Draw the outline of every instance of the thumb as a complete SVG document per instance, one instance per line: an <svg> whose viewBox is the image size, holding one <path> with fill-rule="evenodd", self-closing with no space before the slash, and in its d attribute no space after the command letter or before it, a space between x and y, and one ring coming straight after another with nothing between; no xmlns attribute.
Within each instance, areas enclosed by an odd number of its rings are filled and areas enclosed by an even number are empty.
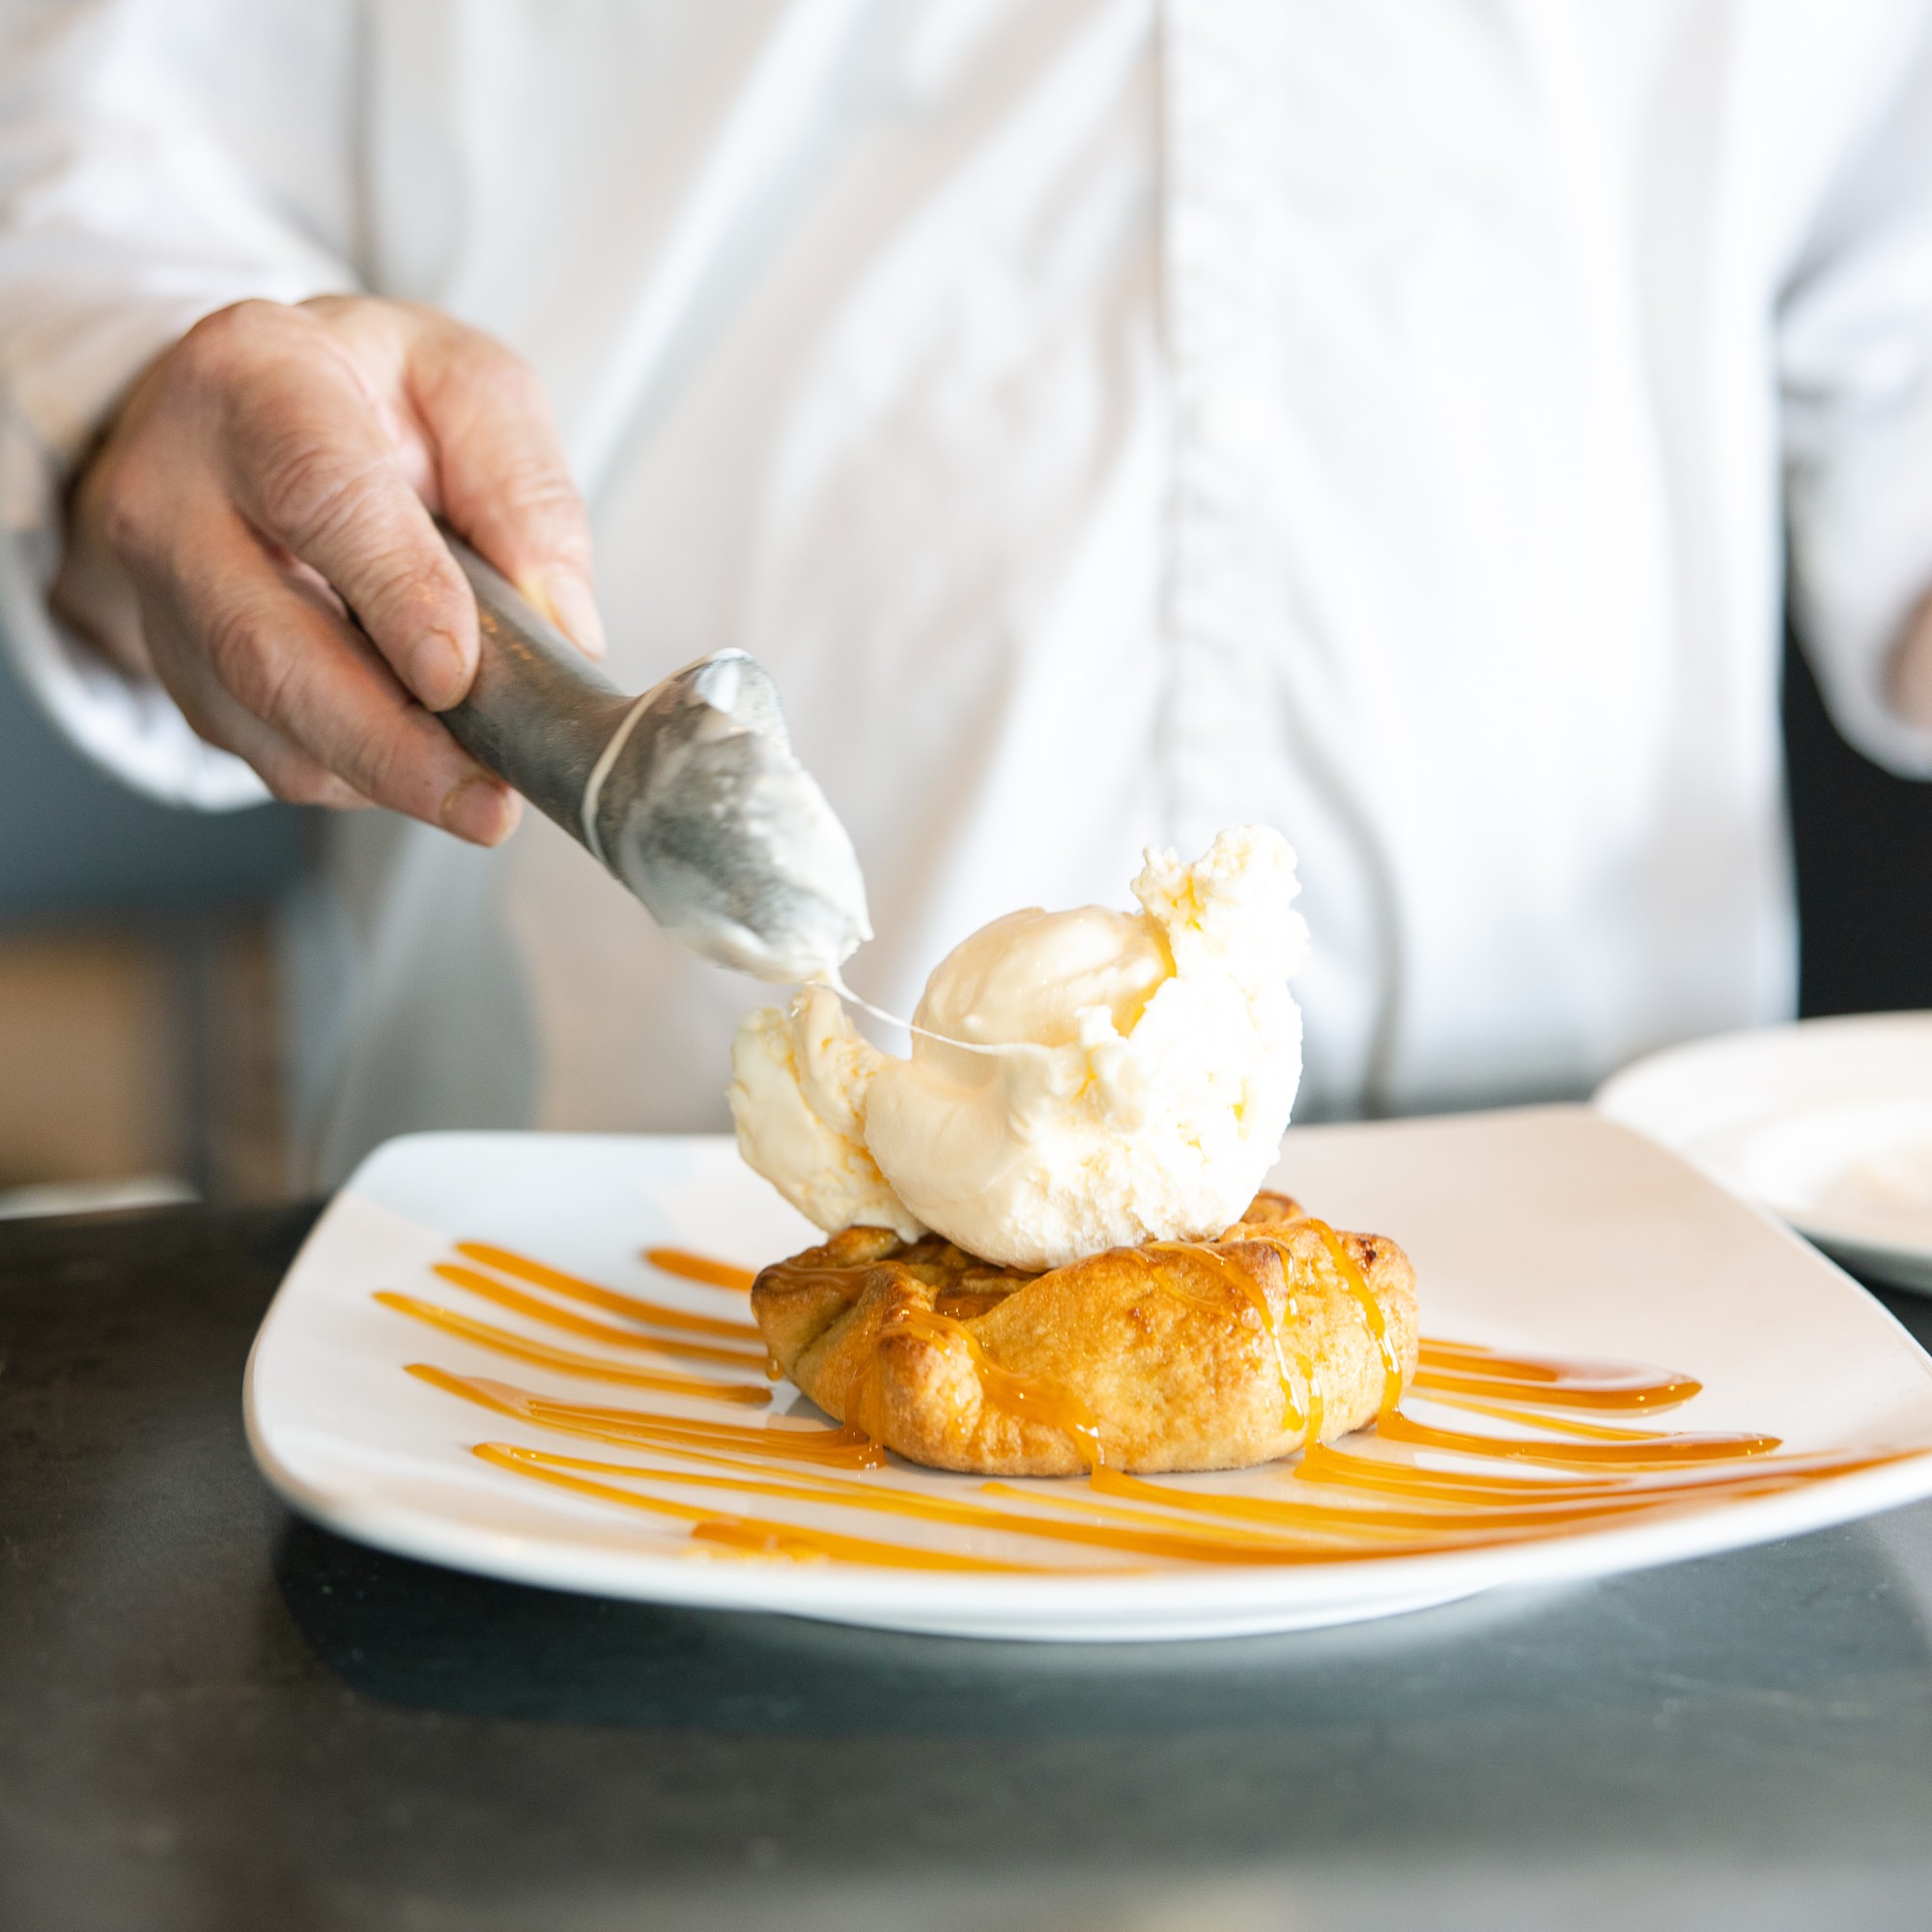
<svg viewBox="0 0 1932 1932"><path fill-rule="evenodd" d="M527 363L489 336L436 315L411 345L406 374L410 396L433 454L443 513L458 530L589 656L603 657L607 641L593 588L590 533L585 509L569 470L541 381Z"/></svg>

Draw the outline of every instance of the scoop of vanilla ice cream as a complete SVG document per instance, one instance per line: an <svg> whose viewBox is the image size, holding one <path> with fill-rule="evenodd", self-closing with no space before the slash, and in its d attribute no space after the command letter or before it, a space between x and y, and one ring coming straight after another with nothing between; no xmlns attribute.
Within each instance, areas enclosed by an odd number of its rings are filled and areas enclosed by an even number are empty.
<svg viewBox="0 0 1932 1932"><path fill-rule="evenodd" d="M743 1158L815 1224L830 1233L854 1224L891 1228L908 1241L926 1232L893 1193L864 1143L867 1092L885 1057L855 1032L836 993L822 983L802 987L786 1008L765 1008L747 1016L735 1037L728 1097Z"/></svg>
<svg viewBox="0 0 1932 1932"><path fill-rule="evenodd" d="M1300 1076L1301 1015L1286 985L1308 948L1291 847L1265 827L1225 831L1196 866L1151 851L1133 889L1142 911L1015 912L969 937L934 970L916 1014L911 1058L897 1061L868 1047L825 988L748 1020L734 1055L733 1107L747 1159L821 1226L925 1224L983 1259L1032 1268L1058 1266L1110 1246L1215 1235L1239 1215L1276 1157ZM753 1117L767 1107L782 1127Z"/></svg>
<svg viewBox="0 0 1932 1932"><path fill-rule="evenodd" d="M933 972L914 1023L949 1039L1000 1045L998 1053L974 1052L916 1034L909 1061L883 1060L867 1097L866 1143L894 1192L916 1216L973 1253L1009 1265L1053 1268L1110 1246L1216 1235L1242 1212L1276 1157L1300 1077L1301 1014L1286 984L1307 949L1291 847L1273 831L1245 826L1223 833L1196 866L1151 851L1133 889L1143 912L1022 913L995 923L965 942Z"/></svg>

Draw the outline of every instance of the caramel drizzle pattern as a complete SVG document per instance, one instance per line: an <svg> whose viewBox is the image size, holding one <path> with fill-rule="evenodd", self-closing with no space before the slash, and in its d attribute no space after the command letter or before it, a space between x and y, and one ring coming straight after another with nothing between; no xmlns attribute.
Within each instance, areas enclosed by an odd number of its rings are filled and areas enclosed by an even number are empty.
<svg viewBox="0 0 1932 1932"><path fill-rule="evenodd" d="M1298 1400L1288 1365L1280 1321L1263 1284L1219 1245L1200 1242L1150 1242L1143 1248L1118 1251L1141 1261L1153 1280L1171 1292L1179 1292L1170 1276L1151 1266L1151 1254L1183 1255L1210 1265L1255 1309L1275 1357L1284 1399L1283 1433L1302 1435L1305 1444L1320 1440L1323 1412L1318 1371L1309 1353L1295 1351L1305 1397ZM1402 1394L1403 1372L1399 1350L1384 1312L1361 1269L1335 1230L1316 1217L1304 1216L1285 1225L1314 1232L1334 1279L1356 1303L1384 1371L1380 1415L1394 1415ZM1296 1284L1303 1264L1291 1236L1276 1233L1270 1224L1259 1224L1230 1235L1230 1246L1251 1242L1272 1249L1281 1261L1291 1317L1296 1310ZM1213 1308L1213 1302L1190 1294L1189 1298ZM1483 1380L1477 1392L1487 1392L1492 1384Z"/></svg>
<svg viewBox="0 0 1932 1932"><path fill-rule="evenodd" d="M608 1346L642 1350L671 1357L718 1363L732 1367L759 1366L765 1359L762 1348L753 1350L690 1341L677 1337L659 1337L581 1317L496 1281L479 1270L439 1262L431 1269L440 1279L504 1308Z"/></svg>
<svg viewBox="0 0 1932 1932"><path fill-rule="evenodd" d="M1315 1364L1307 1353L1296 1351L1304 1394L1298 1397L1287 1361L1287 1349L1277 1313L1263 1285L1244 1267L1213 1246L1197 1242L1160 1242L1148 1244L1148 1248L1119 1251L1139 1260L1151 1280L1171 1293L1181 1293L1167 1273L1153 1266L1150 1252L1184 1256L1208 1264L1256 1311L1273 1354L1283 1398L1283 1433L1306 1433L1311 1419L1319 1433L1321 1406ZM1218 1314L1219 1303L1190 1294L1186 1297ZM1293 1274L1284 1274L1290 1286L1289 1313L1293 1314Z"/></svg>
<svg viewBox="0 0 1932 1932"><path fill-rule="evenodd" d="M769 1391L742 1384L639 1369L606 1356L588 1355L556 1348L410 1295L383 1290L373 1297L381 1305L454 1334L480 1347L546 1367L564 1375L615 1382L679 1395L719 1400L745 1406L762 1406L770 1402Z"/></svg>
<svg viewBox="0 0 1932 1932"><path fill-rule="evenodd" d="M755 1278L755 1271L673 1247L655 1246L643 1250L643 1259L659 1270L679 1278L738 1292L749 1293Z"/></svg>
<svg viewBox="0 0 1932 1932"><path fill-rule="evenodd" d="M1383 1388L1379 1412L1384 1416L1394 1413L1402 1394L1403 1371L1397 1344L1388 1327L1386 1316L1360 1267L1336 1231L1318 1217L1304 1216L1289 1226L1314 1231L1336 1280L1356 1302L1383 1368ZM1242 1236L1273 1248L1281 1260L1286 1279L1293 1290L1298 1259L1293 1250L1292 1239L1261 1225ZM1319 1424L1311 1438L1319 1436Z"/></svg>
<svg viewBox="0 0 1932 1932"><path fill-rule="evenodd" d="M407 1373L455 1398L550 1434L605 1443L657 1460L623 1463L498 1441L477 1442L471 1452L496 1468L600 1502L687 1526L689 1544L718 1555L961 1572L1066 1572L1066 1563L1009 1561L672 1500L629 1485L772 1500L823 1512L852 1511L1031 1540L1146 1564L1300 1565L1373 1560L1524 1542L1671 1510L1764 1495L1907 1459L1918 1449L1785 1455L1773 1435L1634 1430L1548 1411L1662 1410L1687 1403L1701 1386L1688 1376L1508 1354L1479 1345L1425 1338L1414 1391L1429 1404L1486 1414L1542 1434L1502 1435L1420 1423L1386 1400L1374 1429L1383 1441L1453 1460L1449 1467L1369 1455L1320 1443L1320 1388L1311 1364L1301 1362L1307 1403L1298 1405L1262 1284L1206 1243L1162 1245L1211 1262L1259 1313L1276 1347L1290 1428L1307 1424L1307 1446L1285 1480L1307 1487L1297 1499L1170 1485L1111 1468L1096 1421L1069 1392L1001 1369L957 1320L930 1309L901 1311L895 1325L964 1345L988 1405L1068 1435L1089 1468L1085 1486L980 1483L982 1501L891 1483L892 1460L859 1429L775 1418L758 1425L561 1398L417 1362ZM457 1251L507 1277L649 1325L684 1331L668 1338L591 1321L469 1266L440 1263L432 1271L448 1285L578 1337L729 1367L750 1367L755 1353L689 1342L692 1333L752 1339L756 1329L630 1296L497 1247L463 1242ZM768 1404L768 1391L745 1380L660 1373L610 1355L584 1355L406 1294L382 1292L378 1303L481 1348L564 1375L741 1407ZM653 1264L714 1287L735 1289L745 1271L675 1251L650 1250ZM1323 1254L1357 1301L1374 1295L1329 1229ZM1369 1324L1387 1370L1393 1351L1384 1324ZM1285 1237L1269 1238L1288 1265Z"/></svg>

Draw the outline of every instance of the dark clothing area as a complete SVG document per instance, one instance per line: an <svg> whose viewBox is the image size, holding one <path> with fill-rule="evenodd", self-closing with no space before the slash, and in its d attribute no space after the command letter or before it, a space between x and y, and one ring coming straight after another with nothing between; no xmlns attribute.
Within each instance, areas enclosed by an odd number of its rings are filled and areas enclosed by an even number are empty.
<svg viewBox="0 0 1932 1932"><path fill-rule="evenodd" d="M1800 1001L1802 1017L1932 1007L1932 786L1894 778L1849 748L1830 721L1801 650L1786 644L1783 713L1793 847L1801 928Z"/></svg>

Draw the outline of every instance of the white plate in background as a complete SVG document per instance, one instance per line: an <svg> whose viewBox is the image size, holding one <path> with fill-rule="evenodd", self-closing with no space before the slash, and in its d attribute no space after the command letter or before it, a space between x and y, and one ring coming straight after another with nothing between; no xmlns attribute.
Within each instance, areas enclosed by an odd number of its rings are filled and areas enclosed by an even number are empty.
<svg viewBox="0 0 1932 1932"><path fill-rule="evenodd" d="M1719 1037L1651 1055L1612 1076L1595 1096L1599 1110L1668 1146L1735 1191L1766 1207L1853 1267L1899 1286L1932 1293L1932 1013L1909 1012L1825 1019Z"/></svg>
<svg viewBox="0 0 1932 1932"><path fill-rule="evenodd" d="M645 1245L678 1245L750 1266L797 1249L812 1232L741 1163L729 1139L443 1133L396 1140L373 1153L318 1222L271 1305L249 1362L244 1409L256 1462L290 1505L343 1534L402 1554L527 1583L663 1603L781 1612L911 1631L1049 1639L1148 1639L1282 1630L1375 1617L1484 1590L1621 1572L1782 1537L1932 1494L1932 1453L1767 1495L1720 1502L1513 1544L1287 1568L1204 1564L971 1575L703 1554L683 1528L524 1479L469 1453L483 1439L540 1444L535 1428L491 1414L404 1373L415 1361L584 1400L586 1386L501 1357L375 1302L379 1290L462 1304L429 1270L462 1237L514 1248L631 1293L713 1313L732 1296L653 1271L639 1257ZM1932 1445L1932 1363L1882 1307L1814 1251L1653 1143L1581 1108L1543 1108L1432 1121L1291 1130L1278 1180L1335 1225L1394 1236L1418 1267L1425 1332L1507 1350L1643 1363L1689 1372L1705 1387L1666 1427L1771 1432L1796 1453ZM996 1554L1031 1540L870 1518L867 1532ZM979 1498L980 1482L896 1463L867 1479L942 1498ZM1289 1467L1161 1481L1295 1499ZM743 1516L800 1520L797 1504L732 1501ZM818 1414L783 1384L769 1414ZM1064 1498L1083 1486L1043 1481L1026 1488ZM471 1307L509 1328L515 1317Z"/></svg>

